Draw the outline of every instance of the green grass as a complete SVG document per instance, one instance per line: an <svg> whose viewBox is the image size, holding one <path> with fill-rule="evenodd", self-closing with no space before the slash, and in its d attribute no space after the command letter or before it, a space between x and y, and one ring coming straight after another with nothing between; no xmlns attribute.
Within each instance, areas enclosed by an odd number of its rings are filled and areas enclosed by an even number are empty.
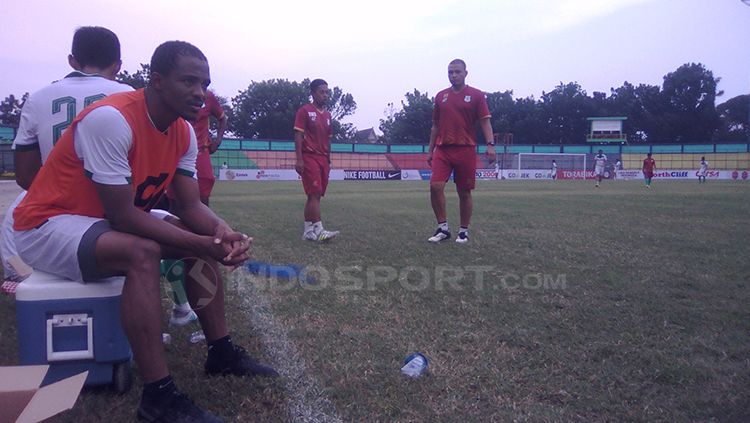
<svg viewBox="0 0 750 423"><path fill-rule="evenodd" d="M429 245L425 240L435 230L426 182L332 182L323 204L324 224L343 233L331 243L319 245L301 241L303 195L298 183L217 183L211 205L232 225L254 236L254 258L267 262L313 265L318 271L318 285L299 285L234 274L228 285L228 312L235 339L261 359L275 364L304 363L303 378L317 386L302 399L291 375L273 381L202 377L203 347L186 342L192 328L172 331L173 343L167 348L171 369L180 387L198 402L232 422L304 420L289 416L289 403L327 400L327 413L348 421L480 421L750 421L750 224L750 184L733 182L696 183L655 181L652 191L635 182L611 182L596 190L591 182L491 182L478 183L470 243ZM131 421L141 393L136 389L121 397L104 390L87 390L75 407L55 421ZM17 363L13 302L7 298L0 299L0 365ZM412 381L398 373L404 356L419 350L431 360L426 376ZM277 357L279 339L268 337L254 304L276 323L299 357ZM449 222L457 230L457 197L448 186ZM464 277L446 279L458 270ZM481 281L474 275L484 265Z"/></svg>

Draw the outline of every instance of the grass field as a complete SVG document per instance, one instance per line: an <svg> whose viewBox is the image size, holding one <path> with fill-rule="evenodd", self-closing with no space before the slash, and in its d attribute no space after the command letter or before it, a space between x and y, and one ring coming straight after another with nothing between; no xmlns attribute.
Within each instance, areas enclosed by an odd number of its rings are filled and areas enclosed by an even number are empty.
<svg viewBox="0 0 750 423"><path fill-rule="evenodd" d="M171 369L179 386L200 404L230 421L463 422L655 421L750 422L750 184L733 182L655 182L652 191L635 182L611 182L596 190L591 182L479 182L469 245L459 245L452 241L430 246L426 241L435 229L426 182L332 182L323 204L326 227L343 231L341 237L323 246L301 241L302 195L298 183L217 183L211 205L234 226L254 236L254 258L267 262L311 265L318 282L313 285L274 281L235 272L228 281L228 312L235 340L261 359L277 366L283 376L277 380L207 379L202 374L205 346L189 344L186 337L196 328L169 329L174 340L167 347ZM64 422L133 421L140 393L138 380L132 392L120 397L106 390L87 390L74 409L53 420ZM14 303L5 296L0 301L0 365L17 363ZM420 350L431 360L428 374L411 381L398 372L405 355ZM457 196L448 193L449 219L454 235L457 228Z"/></svg>

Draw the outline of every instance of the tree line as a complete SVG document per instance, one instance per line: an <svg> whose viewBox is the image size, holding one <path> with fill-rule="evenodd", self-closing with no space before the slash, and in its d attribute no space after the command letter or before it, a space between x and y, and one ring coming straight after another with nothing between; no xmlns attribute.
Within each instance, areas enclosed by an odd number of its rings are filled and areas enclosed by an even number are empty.
<svg viewBox="0 0 750 423"><path fill-rule="evenodd" d="M724 94L716 89L720 79L700 63L688 63L664 76L662 85L634 84L626 81L619 87L610 89L610 93L594 92L590 95L576 82L561 83L539 97L514 98L512 90L486 93L494 133L513 133L516 144L584 144L589 129L586 117L607 116L627 117L624 127L629 143L670 144L733 142L747 142L750 138L750 95L740 95L716 105L716 99ZM298 82L285 79L273 79L264 81L252 81L247 88L230 99L218 96L229 118L228 130L237 137L286 140L293 139L293 121L297 109L309 101L309 79ZM433 102L428 93L415 89L406 94L399 107L388 103L384 119L380 119L381 142L393 144L426 144L429 139ZM357 106L353 96L335 85L331 90L329 109L332 116L333 142L351 142L357 129L350 123L343 123L344 118L353 114ZM28 96L27 92L19 98L11 94L0 104L0 125L17 127L22 106ZM148 82L149 66L141 63L141 68L133 73L122 71L116 79L137 88L143 88Z"/></svg>

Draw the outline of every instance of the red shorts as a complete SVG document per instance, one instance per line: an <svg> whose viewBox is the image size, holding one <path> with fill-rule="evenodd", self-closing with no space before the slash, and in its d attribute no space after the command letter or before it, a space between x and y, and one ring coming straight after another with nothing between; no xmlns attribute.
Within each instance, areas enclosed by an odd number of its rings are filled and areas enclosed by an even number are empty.
<svg viewBox="0 0 750 423"><path fill-rule="evenodd" d="M653 178L654 172L652 171L643 171L644 177L647 178Z"/></svg>
<svg viewBox="0 0 750 423"><path fill-rule="evenodd" d="M330 166L327 156L316 154L303 154L304 171L301 177L304 190L307 195L314 194L319 194L324 197L327 187L329 178Z"/></svg>
<svg viewBox="0 0 750 423"><path fill-rule="evenodd" d="M197 173L199 190L201 198L209 198L215 182L215 178L211 162L210 153L207 148L202 148L198 151L196 163L196 171Z"/></svg>
<svg viewBox="0 0 750 423"><path fill-rule="evenodd" d="M454 171L454 180L458 190L471 190L475 188L476 174L476 150L475 146L437 146L433 152L430 182L448 182L452 171Z"/></svg>

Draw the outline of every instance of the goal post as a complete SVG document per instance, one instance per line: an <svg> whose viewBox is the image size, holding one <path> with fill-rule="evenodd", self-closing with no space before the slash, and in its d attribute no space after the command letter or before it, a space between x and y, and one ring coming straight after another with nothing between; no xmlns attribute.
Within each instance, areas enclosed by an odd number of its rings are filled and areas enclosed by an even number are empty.
<svg viewBox="0 0 750 423"><path fill-rule="evenodd" d="M518 153L517 169L520 170L536 169L551 170L553 166L553 160L555 161L558 170L583 171L585 172L587 164L587 155L582 153Z"/></svg>

